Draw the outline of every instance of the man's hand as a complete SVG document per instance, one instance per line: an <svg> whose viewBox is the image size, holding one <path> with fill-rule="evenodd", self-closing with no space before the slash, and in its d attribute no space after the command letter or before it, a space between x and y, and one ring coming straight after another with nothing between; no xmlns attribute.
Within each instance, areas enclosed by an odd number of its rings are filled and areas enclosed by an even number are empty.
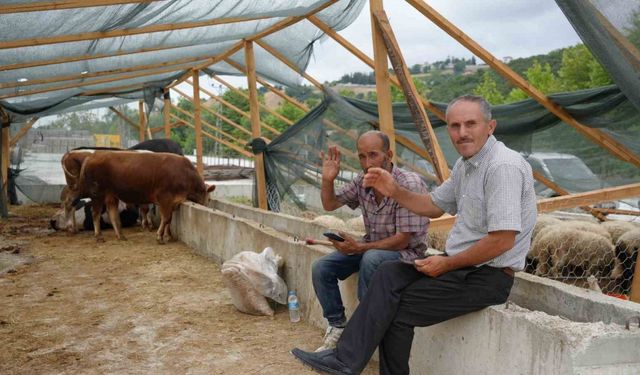
<svg viewBox="0 0 640 375"><path fill-rule="evenodd" d="M424 259L419 259L415 261L415 266L418 271L428 276L433 277L437 277L451 270L448 257L444 256L437 256L433 255L435 256L430 256Z"/></svg>
<svg viewBox="0 0 640 375"><path fill-rule="evenodd" d="M340 241L330 240L338 251L345 255L351 255L358 254L364 251L358 242L353 238L347 234L343 232L337 232L345 241Z"/></svg>
<svg viewBox="0 0 640 375"><path fill-rule="evenodd" d="M386 196L392 196L398 190L398 186L393 177L389 172L381 168L374 167L368 169L363 181L363 186L368 187L372 187L382 194Z"/></svg>
<svg viewBox="0 0 640 375"><path fill-rule="evenodd" d="M337 176L340 170L340 153L335 145L328 148L328 155L321 151L320 157L322 161L322 180L329 181L333 182Z"/></svg>

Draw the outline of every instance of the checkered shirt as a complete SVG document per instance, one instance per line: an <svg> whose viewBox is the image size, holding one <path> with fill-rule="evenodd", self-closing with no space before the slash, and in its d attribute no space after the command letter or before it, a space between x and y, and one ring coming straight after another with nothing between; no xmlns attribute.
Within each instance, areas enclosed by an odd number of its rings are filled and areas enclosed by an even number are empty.
<svg viewBox="0 0 640 375"><path fill-rule="evenodd" d="M425 240L429 219L415 214L400 205L390 197L384 197L379 205L376 201L373 189L367 192L363 185L364 173L360 172L354 180L339 189L336 195L339 201L353 209L360 207L362 211L366 233L362 240L366 242L377 241L394 235L398 233L413 233L407 248L401 251L401 256L423 255L426 249ZM391 172L393 177L399 185L411 191L423 194L427 193L426 185L417 174L398 168L394 165Z"/></svg>

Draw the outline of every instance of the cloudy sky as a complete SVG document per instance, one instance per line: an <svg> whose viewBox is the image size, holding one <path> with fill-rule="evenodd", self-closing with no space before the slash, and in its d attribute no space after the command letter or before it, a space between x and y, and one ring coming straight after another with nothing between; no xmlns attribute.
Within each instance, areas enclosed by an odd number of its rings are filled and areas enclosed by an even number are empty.
<svg viewBox="0 0 640 375"><path fill-rule="evenodd" d="M429 5L495 56L499 58L510 56L515 58L543 54L556 49L580 43L579 38L558 7L553 0L427 0ZM385 0L384 6L403 53L406 62L410 65L417 63L432 62L445 59L449 56L470 58L471 53L403 0ZM370 69L333 40L327 38L317 47L307 72L313 77L323 82L339 79L343 74L358 71L369 71ZM370 27L369 8L368 3L356 21L339 33L368 55L373 58Z"/></svg>

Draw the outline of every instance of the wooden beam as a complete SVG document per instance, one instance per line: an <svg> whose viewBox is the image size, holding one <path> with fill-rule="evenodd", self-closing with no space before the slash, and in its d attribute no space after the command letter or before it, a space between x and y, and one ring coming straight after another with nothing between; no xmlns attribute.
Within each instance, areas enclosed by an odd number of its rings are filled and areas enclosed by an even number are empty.
<svg viewBox="0 0 640 375"><path fill-rule="evenodd" d="M161 0L94 0L90 1L82 0L56 0L47 2L0 5L0 14L5 14L29 12L34 12L56 10L81 8L90 7L97 7L118 5L144 3L150 3Z"/></svg>
<svg viewBox="0 0 640 375"><path fill-rule="evenodd" d="M315 16L311 16L308 20L319 28L326 34L339 44L341 45L364 63L373 69L375 69L374 60L369 57L363 52L349 42ZM440 109L436 107L428 100L421 96L419 98L422 103L429 111L433 113L439 118L444 121L446 121L444 113ZM389 75L388 77L390 82L396 87L401 88L401 86L398 80L395 76Z"/></svg>
<svg viewBox="0 0 640 375"><path fill-rule="evenodd" d="M389 136L390 147L393 152L394 160L396 156L395 131L393 120L393 116L391 92L389 84L389 78L387 54L381 29L375 19L374 12L384 10L382 0L369 0L370 7L371 31L373 40L374 62L374 68L376 87L378 114L380 131Z"/></svg>
<svg viewBox="0 0 640 375"><path fill-rule="evenodd" d="M118 77L109 77L101 78L89 81L69 83L64 84L52 87L38 89L9 94L0 95L0 99L10 98L55 91L72 88L76 88L119 81L124 81L141 77L160 74L188 69L188 67L183 66L181 67L170 67L156 70L139 72L128 74L119 75ZM142 86L142 83L138 84Z"/></svg>
<svg viewBox="0 0 640 375"><path fill-rule="evenodd" d="M283 92L277 89L273 86L264 80L263 80L258 76L256 76L256 80L268 89L285 100L289 101L292 104L304 111L309 111L309 108L304 104L299 102L295 99L287 95ZM246 69L241 65L230 59L225 59L224 61L246 75Z"/></svg>
<svg viewBox="0 0 640 375"><path fill-rule="evenodd" d="M241 17L217 18L203 21L154 25L136 28L126 29L119 29L107 31L89 32L82 33L47 37L32 38L0 42L0 49L18 48L31 46L48 45L61 43L103 39L152 33L204 27L227 24L250 21L254 21L272 18L271 16L262 16L260 17Z"/></svg>
<svg viewBox="0 0 640 375"><path fill-rule="evenodd" d="M557 193L562 196L571 194L558 185L554 183L546 178L540 173L534 170L533 171L533 177L538 181L542 183ZM595 209L588 206L582 206L579 208L591 214L599 220L604 222L606 219L604 215Z"/></svg>
<svg viewBox="0 0 640 375"><path fill-rule="evenodd" d="M165 90L163 96L163 120L164 133L165 139L170 139L171 135L170 111L171 107L170 90Z"/></svg>
<svg viewBox="0 0 640 375"><path fill-rule="evenodd" d="M221 134L228 138L232 141L239 145L245 145L248 140L239 139L228 133L216 127L202 119L202 124L216 133L217 136ZM188 117L193 121L194 119L194 115L176 106L171 106L174 110L183 114Z"/></svg>
<svg viewBox="0 0 640 375"><path fill-rule="evenodd" d="M1 128L2 135L1 137L2 141L0 145L1 158L2 162L0 165L2 176L3 185L1 186L2 190L2 194L0 197L0 199L4 199L4 197L8 197L8 170L10 163L10 145L10 127Z"/></svg>
<svg viewBox="0 0 640 375"><path fill-rule="evenodd" d="M250 117L252 133L253 138L259 138L261 134L260 118L258 102L258 95L256 81L256 71L253 42L245 41L245 63L247 67L247 74L249 94L250 113ZM267 189L266 175L263 152L255 155L255 169L258 200L258 207L264 210L268 210Z"/></svg>
<svg viewBox="0 0 640 375"><path fill-rule="evenodd" d="M596 203L606 201L614 201L631 197L640 196L640 183L626 185L613 187L558 197L542 199L538 201L538 212L550 212L565 208L572 208Z"/></svg>
<svg viewBox="0 0 640 375"><path fill-rule="evenodd" d="M201 103L200 96L199 70L192 70L193 91L194 119L195 130L196 156L196 164L198 172L201 176L204 176L203 154L202 139Z"/></svg>
<svg viewBox="0 0 640 375"><path fill-rule="evenodd" d="M140 131L140 125L135 123L135 122L122 113L114 107L110 105L109 109L126 122L130 125L136 130Z"/></svg>
<svg viewBox="0 0 640 375"><path fill-rule="evenodd" d="M630 293L629 297L630 301L638 303L640 303L640 261L636 260L635 264L634 275L634 276L632 280Z"/></svg>
<svg viewBox="0 0 640 375"><path fill-rule="evenodd" d="M239 114L246 118L250 119L250 114L249 114L230 103L218 96L203 88L201 88L201 91L208 95L212 99L221 103L230 108ZM263 122L260 122L262 127L268 130L274 134L277 135L281 134L281 132ZM186 83L191 84L191 81L185 81Z"/></svg>
<svg viewBox="0 0 640 375"><path fill-rule="evenodd" d="M249 95L246 94L241 90L235 87L218 76L216 75L211 75L211 77L226 86L226 87L242 96L246 99L249 99ZM262 103L258 102L259 106L266 111L284 122L289 125L293 125L291 124L295 123L282 115L272 110Z"/></svg>
<svg viewBox="0 0 640 375"><path fill-rule="evenodd" d="M640 168L640 158L622 144L607 134L597 129L590 128L583 125L573 118L565 109L549 99L549 98L502 62L491 54L436 11L422 0L405 0L412 6L473 53L484 61L509 81L521 89L561 120L574 128L581 134L589 139L596 144L604 148L617 157L634 165Z"/></svg>
<svg viewBox="0 0 640 375"><path fill-rule="evenodd" d="M592 209L604 215L615 214L619 215L640 216L640 211L632 210L611 209L599 208L594 208Z"/></svg>
<svg viewBox="0 0 640 375"><path fill-rule="evenodd" d="M34 124L38 121L39 117L33 117L29 122L24 125L20 129L16 134L10 141L9 146L11 147L15 146L22 137L27 134Z"/></svg>
<svg viewBox="0 0 640 375"><path fill-rule="evenodd" d="M447 163L426 112L418 100L420 96L415 86L389 22L384 10L374 11L373 15L378 27L387 50L387 54L392 63L393 68L401 84L407 104L411 112L415 127L429 154L435 168L437 174L440 181L445 181L449 176L449 169Z"/></svg>
<svg viewBox="0 0 640 375"><path fill-rule="evenodd" d="M62 76L57 76L50 78L30 80L23 82L18 82L0 83L0 89L37 85L44 84L56 83L73 80L81 80L91 78L109 76L126 73L137 72L153 69L186 64L211 59L210 55L195 57L169 61L165 61L160 63L139 65L129 67L104 71L90 72L83 74L77 74Z"/></svg>
<svg viewBox="0 0 640 375"><path fill-rule="evenodd" d="M146 115L144 109L144 101L140 99L139 104L139 141L141 142L145 140L146 119Z"/></svg>
<svg viewBox="0 0 640 375"><path fill-rule="evenodd" d="M324 86L318 81L313 78L306 73L299 70L299 68L278 51L274 48L270 46L265 42L261 40L256 40L256 43L272 55L296 72L306 79L319 89L322 91Z"/></svg>
<svg viewBox="0 0 640 375"><path fill-rule="evenodd" d="M225 140L212 135L206 132L203 132L203 135L217 142L219 142L227 146L237 152L249 158L253 158L253 154L252 154L238 146L229 142L225 141ZM181 121L187 126L195 130L195 126L187 122L173 114L170 115L178 121Z"/></svg>
<svg viewBox="0 0 640 375"><path fill-rule="evenodd" d="M212 109L205 106L203 106L202 109L221 119L228 124L246 134L251 136L251 132L245 128L224 116L224 115L220 114ZM185 93L180 90L176 88L171 88L176 92L190 101L193 102L193 99ZM176 108L178 107L173 107Z"/></svg>

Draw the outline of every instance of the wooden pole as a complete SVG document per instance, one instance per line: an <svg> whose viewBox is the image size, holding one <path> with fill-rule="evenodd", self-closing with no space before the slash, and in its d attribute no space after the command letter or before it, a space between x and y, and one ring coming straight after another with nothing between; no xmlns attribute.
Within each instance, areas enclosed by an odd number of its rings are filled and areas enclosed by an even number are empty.
<svg viewBox="0 0 640 375"><path fill-rule="evenodd" d="M144 109L144 101L140 99L139 104L139 141L141 142L145 140L145 139L146 117Z"/></svg>
<svg viewBox="0 0 640 375"><path fill-rule="evenodd" d="M245 44L245 58L246 60L249 95L252 135L255 139L261 136L261 132L258 101L258 96L256 84L255 58L254 57L253 42L247 41ZM258 207L264 210L268 209L266 182L266 176L264 162L264 156L261 152L255 155L255 170L258 195Z"/></svg>
<svg viewBox="0 0 640 375"><path fill-rule="evenodd" d="M373 42L376 88L379 118L380 130L389 137L391 150L393 151L395 161L396 150L395 139L395 133L393 121L392 102L391 93L389 83L389 77L387 57L387 53L382 35L381 29L375 19L374 12L384 10L382 0L370 0L371 25Z"/></svg>
<svg viewBox="0 0 640 375"><path fill-rule="evenodd" d="M8 197L8 170L10 163L9 156L10 158L10 127L3 127L2 130L2 141L0 146L0 152L2 152L1 164L2 172L2 197Z"/></svg>
<svg viewBox="0 0 640 375"><path fill-rule="evenodd" d="M392 63L393 68L400 83L407 103L413 118L415 126L434 165L437 174L440 181L445 181L449 176L449 169L447 163L426 112L418 99L420 96L414 84L399 47L385 12L381 10L373 12L374 18L386 47L388 55Z"/></svg>
<svg viewBox="0 0 640 375"><path fill-rule="evenodd" d="M171 135L170 111L171 109L170 91L166 90L164 93L164 98L163 96L164 102L163 110L164 130L164 135L166 139L170 139Z"/></svg>
<svg viewBox="0 0 640 375"><path fill-rule="evenodd" d="M634 270L634 274L631 286L630 295L629 297L632 302L640 303L640 254L638 254L636 260L635 268Z"/></svg>
<svg viewBox="0 0 640 375"><path fill-rule="evenodd" d="M204 175L203 157L202 140L202 131L201 110L200 93L199 74L199 70L193 70L192 80L193 80L194 115L194 119L196 148L196 161L198 173L202 176Z"/></svg>
<svg viewBox="0 0 640 375"><path fill-rule="evenodd" d="M10 147L11 147L15 146L22 137L28 133L28 132L37 121L39 119L38 117L34 117L18 131L16 135L11 139L10 143Z"/></svg>

